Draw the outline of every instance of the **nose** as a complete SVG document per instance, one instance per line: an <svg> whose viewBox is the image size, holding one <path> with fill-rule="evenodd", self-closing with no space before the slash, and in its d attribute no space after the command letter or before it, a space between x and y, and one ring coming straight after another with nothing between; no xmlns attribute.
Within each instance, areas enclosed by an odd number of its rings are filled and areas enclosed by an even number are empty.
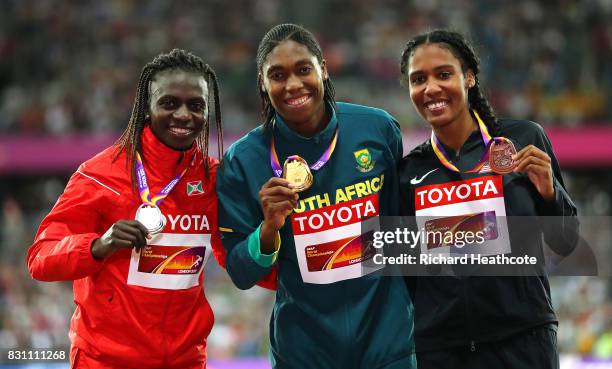
<svg viewBox="0 0 612 369"><path fill-rule="evenodd" d="M181 104L173 113L173 117L178 120L185 121L185 120L189 120L190 116L190 114L186 104Z"/></svg>
<svg viewBox="0 0 612 369"><path fill-rule="evenodd" d="M289 91L297 90L303 87L303 83L301 79L297 76L293 74L292 74L288 77L286 85L286 90Z"/></svg>
<svg viewBox="0 0 612 369"><path fill-rule="evenodd" d="M441 91L441 89L439 85L434 81L428 81L425 86L425 88L424 93L427 95L435 95Z"/></svg>

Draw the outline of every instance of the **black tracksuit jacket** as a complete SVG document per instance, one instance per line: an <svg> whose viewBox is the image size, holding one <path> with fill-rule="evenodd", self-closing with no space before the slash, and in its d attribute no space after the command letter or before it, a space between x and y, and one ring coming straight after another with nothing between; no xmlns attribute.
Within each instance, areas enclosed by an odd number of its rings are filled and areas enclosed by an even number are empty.
<svg viewBox="0 0 612 369"><path fill-rule="evenodd" d="M551 302L548 278L544 276L531 276L405 277L415 305L415 339L417 352L428 351L464 346L475 350L480 342L498 341L533 327L549 324L556 326L557 321ZM559 166L550 143L541 126L533 122L516 120L501 120L501 135L512 140L518 152L531 143L551 156L554 181L555 197L551 202L544 201L525 173L511 173L502 176L506 215L514 218L518 216L548 216L546 225L530 222L532 229L514 234L510 225L510 237L513 250L526 242L542 246L542 233L548 245L558 254L569 255L576 246L578 225L576 208L565 189ZM419 187L494 175L458 173L446 169L437 158L429 140L409 153L400 164L400 190L402 215L415 216L415 194ZM471 169L484 153L484 145L479 130L472 133L457 153L445 147L453 162L462 172Z"/></svg>

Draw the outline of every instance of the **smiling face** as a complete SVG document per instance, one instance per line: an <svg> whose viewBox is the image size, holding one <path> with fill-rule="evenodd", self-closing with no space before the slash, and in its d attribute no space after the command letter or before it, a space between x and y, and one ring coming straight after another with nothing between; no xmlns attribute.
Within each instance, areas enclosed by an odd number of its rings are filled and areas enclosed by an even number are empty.
<svg viewBox="0 0 612 369"><path fill-rule="evenodd" d="M324 59L321 64L306 46L291 40L287 40L280 43L269 53L262 67L260 79L262 83L260 87L266 92L274 108L293 130L304 136L310 136L318 132L325 124L324 81L328 77Z"/></svg>
<svg viewBox="0 0 612 369"><path fill-rule="evenodd" d="M408 68L408 77L410 96L413 103L420 115L436 129L448 126L454 122L467 122L469 118L468 89L474 86L475 82L474 74L469 70L463 73L460 60L443 44L433 44L424 44L416 48L409 59Z"/></svg>
<svg viewBox="0 0 612 369"><path fill-rule="evenodd" d="M190 148L197 137L203 129L207 115L207 108L206 103L208 95L208 89L204 77L195 73L178 70L171 70L158 73L152 80L150 88L150 106L151 128L156 137L166 145L177 150L185 150Z"/></svg>

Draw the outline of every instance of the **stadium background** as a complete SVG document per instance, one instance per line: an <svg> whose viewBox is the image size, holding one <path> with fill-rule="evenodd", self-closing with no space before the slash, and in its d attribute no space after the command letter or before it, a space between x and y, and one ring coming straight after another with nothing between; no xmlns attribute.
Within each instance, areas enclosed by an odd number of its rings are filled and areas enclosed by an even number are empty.
<svg viewBox="0 0 612 369"><path fill-rule="evenodd" d="M417 32L437 27L452 27L471 35L483 60L482 82L499 116L530 119L541 123L550 135L564 171L565 179L582 215L612 215L612 22L612 0L558 1L442 1L359 0L345 1L300 0L122 1L35 1L3 0L0 23L0 349L66 348L69 319L73 309L70 283L41 283L30 280L23 258L42 217L50 210L76 165L113 142L127 123L141 67L156 55L176 47L192 50L215 68L220 81L226 145L257 125L259 118L254 57L259 40L271 26L281 22L297 22L312 30L320 41L339 100L383 107L396 117L402 125L407 150L426 138L427 130L412 108L407 91L398 84L398 58L407 39ZM560 321L559 340L563 368L612 366L598 360L612 358L612 285L608 277L556 277L551 279L553 299ZM206 292L217 318L209 340L208 352L214 368L230 367L235 361L253 369L255 363L242 360L265 357L267 349L267 325L274 294L258 288L243 293L234 287L213 259L207 265Z"/></svg>

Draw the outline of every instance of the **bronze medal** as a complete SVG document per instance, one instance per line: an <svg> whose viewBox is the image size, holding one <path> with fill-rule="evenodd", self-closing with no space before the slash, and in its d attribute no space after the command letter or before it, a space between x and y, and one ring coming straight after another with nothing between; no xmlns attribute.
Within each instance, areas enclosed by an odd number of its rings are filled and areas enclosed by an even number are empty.
<svg viewBox="0 0 612 369"><path fill-rule="evenodd" d="M496 173L501 174L506 174L512 172L516 165L516 164L512 158L517 152L512 142L508 140L501 141L496 141L492 142L489 151L489 165L491 169Z"/></svg>
<svg viewBox="0 0 612 369"><path fill-rule="evenodd" d="M283 168L282 177L294 185L297 192L301 192L306 190L311 187L313 180L313 176L308 165L306 161L300 157L296 155L291 157L285 161Z"/></svg>

